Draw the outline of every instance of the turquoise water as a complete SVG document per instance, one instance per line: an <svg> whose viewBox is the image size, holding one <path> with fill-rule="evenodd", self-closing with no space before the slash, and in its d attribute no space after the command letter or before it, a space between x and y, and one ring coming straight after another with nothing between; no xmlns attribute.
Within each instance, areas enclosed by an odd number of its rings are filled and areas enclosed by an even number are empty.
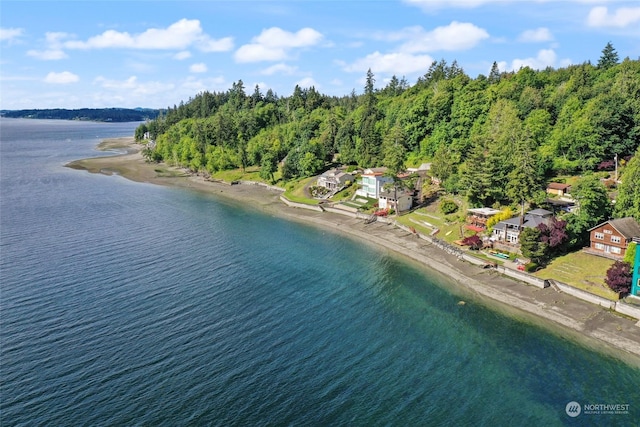
<svg viewBox="0 0 640 427"><path fill-rule="evenodd" d="M471 301L462 307L443 281L375 248L328 232L275 218L213 197L64 168L67 161L101 154L92 150L102 138L132 134L136 124L105 124L1 119L0 131L1 379L1 426L151 425L487 425L638 425L640 370L527 323L523 323ZM567 416L565 406L568 402L629 404L629 414Z"/></svg>

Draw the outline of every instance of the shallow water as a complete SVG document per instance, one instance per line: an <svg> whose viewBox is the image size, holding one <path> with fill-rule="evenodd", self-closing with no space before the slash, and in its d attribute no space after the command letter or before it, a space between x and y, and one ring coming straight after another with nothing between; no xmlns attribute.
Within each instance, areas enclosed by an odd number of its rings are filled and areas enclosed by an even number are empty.
<svg viewBox="0 0 640 427"><path fill-rule="evenodd" d="M474 302L462 306L439 278L382 251L331 233L265 215L213 197L64 168L66 162L99 154L93 149L102 138L132 135L135 125L1 119L0 128L1 378L1 425L10 425L437 425L635 425L640 418L640 404L637 399L640 370ZM628 414L584 414L572 419L564 410L569 402L630 404Z"/></svg>

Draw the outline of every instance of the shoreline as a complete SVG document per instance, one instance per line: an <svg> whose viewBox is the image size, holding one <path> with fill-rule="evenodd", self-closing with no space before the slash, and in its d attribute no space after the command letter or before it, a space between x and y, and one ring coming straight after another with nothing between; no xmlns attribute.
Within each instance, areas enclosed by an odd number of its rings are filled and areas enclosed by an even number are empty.
<svg viewBox="0 0 640 427"><path fill-rule="evenodd" d="M556 290L551 287L542 289L526 284L464 261L435 247L429 242L390 224L376 222L366 225L362 219L328 212L321 212L287 206L279 198L281 193L256 185L230 185L206 180L202 177L185 173L179 169L160 164L147 163L141 154L141 148L132 137L106 139L98 145L97 150L116 152L113 156L96 157L73 161L65 165L70 168L108 175L116 174L133 181L187 189L218 197L286 219L313 226L382 248L426 271L438 273L450 291L496 311L545 329L559 337L566 338L583 346L619 359L640 369L640 327L636 326L638 322Z"/></svg>

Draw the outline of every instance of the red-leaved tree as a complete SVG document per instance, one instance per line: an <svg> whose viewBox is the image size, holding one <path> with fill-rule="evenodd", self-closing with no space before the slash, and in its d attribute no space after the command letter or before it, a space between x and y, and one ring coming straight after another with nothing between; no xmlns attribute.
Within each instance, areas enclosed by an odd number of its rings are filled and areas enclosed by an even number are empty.
<svg viewBox="0 0 640 427"><path fill-rule="evenodd" d="M561 252L561 249L569 239L566 229L567 225L567 221L552 217L548 225L543 223L538 225L538 228L541 232L540 239L542 243L546 243L551 250L556 253Z"/></svg>
<svg viewBox="0 0 640 427"><path fill-rule="evenodd" d="M476 250L481 249L483 245L482 239L477 235L471 235L473 236L466 237L462 240L462 244L466 246L470 246L471 249Z"/></svg>
<svg viewBox="0 0 640 427"><path fill-rule="evenodd" d="M632 277L632 270L630 264L622 261L615 261L615 263L607 270L605 282L614 292L625 294L629 293L631 287Z"/></svg>

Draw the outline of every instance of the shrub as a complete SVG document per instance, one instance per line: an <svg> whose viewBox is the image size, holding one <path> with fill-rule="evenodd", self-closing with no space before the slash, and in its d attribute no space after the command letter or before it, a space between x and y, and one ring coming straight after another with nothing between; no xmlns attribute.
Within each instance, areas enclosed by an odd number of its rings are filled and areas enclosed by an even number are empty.
<svg viewBox="0 0 640 427"><path fill-rule="evenodd" d="M446 215L451 214L457 211L458 209L458 205L453 200L449 199L445 199L441 201L440 205L440 209L442 213Z"/></svg>
<svg viewBox="0 0 640 427"><path fill-rule="evenodd" d="M474 235L466 237L462 240L462 245L468 246L473 250L478 250L482 248L483 247L483 243L481 238L477 235Z"/></svg>
<svg viewBox="0 0 640 427"><path fill-rule="evenodd" d="M535 272L537 269L538 268L538 264L534 262L532 262L525 265L525 271L528 272Z"/></svg>
<svg viewBox="0 0 640 427"><path fill-rule="evenodd" d="M615 292L621 294L625 294L629 293L631 287L632 275L631 265L622 261L617 261L606 271L605 283Z"/></svg>
<svg viewBox="0 0 640 427"><path fill-rule="evenodd" d="M512 208L506 208L499 213L491 217L487 220L487 228L491 228L496 224L501 221L506 220L511 218L515 215L511 209Z"/></svg>

